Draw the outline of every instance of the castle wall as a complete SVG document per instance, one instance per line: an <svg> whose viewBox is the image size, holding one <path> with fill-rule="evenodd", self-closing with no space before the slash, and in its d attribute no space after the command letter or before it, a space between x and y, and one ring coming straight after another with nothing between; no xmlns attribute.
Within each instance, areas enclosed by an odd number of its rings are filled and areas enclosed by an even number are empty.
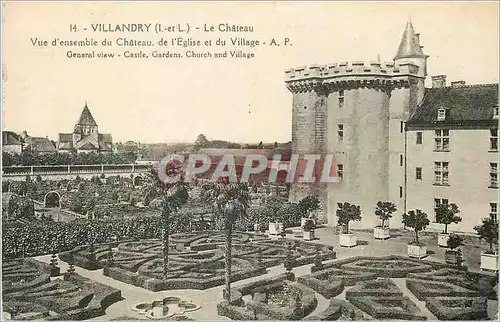
<svg viewBox="0 0 500 322"><path fill-rule="evenodd" d="M481 223L481 219L489 217L490 209L490 203L499 203L498 189L490 188L489 162L498 162L498 152L489 152L490 129L460 130L450 130L450 152L434 152L435 129L428 130L408 131L408 195L407 204L408 210L420 209L426 213L431 222L435 222L434 203L435 198L448 199L450 203L456 203L460 210L459 214L462 218L462 223L450 225L448 229L452 231L457 230L465 232L474 232L473 227ZM449 162L449 186L434 185L434 162ZM432 223L428 229L439 230L444 229L444 225ZM416 167L422 168L422 180L416 179ZM416 144L416 136L418 131L422 132L422 144ZM468 147L465 154L460 147Z"/></svg>
<svg viewBox="0 0 500 322"><path fill-rule="evenodd" d="M377 200L388 200L388 186L389 166L388 162L389 148L389 95L381 89L373 88L355 88L344 91L344 108L338 108L338 92L332 93L328 99L328 151L335 152L337 164L342 164L344 169L342 183L330 183L328 189L328 223L333 226L337 225L336 215L337 203L349 202L361 206L363 221L351 224L351 228L362 228L373 227L376 222L374 212ZM339 124L343 124L344 136L343 141L339 142L337 130Z"/></svg>

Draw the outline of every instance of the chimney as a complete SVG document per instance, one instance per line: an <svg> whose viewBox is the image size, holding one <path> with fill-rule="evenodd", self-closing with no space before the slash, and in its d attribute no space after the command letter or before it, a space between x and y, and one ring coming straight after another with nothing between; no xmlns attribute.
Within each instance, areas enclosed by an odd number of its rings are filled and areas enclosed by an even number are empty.
<svg viewBox="0 0 500 322"><path fill-rule="evenodd" d="M432 84L432 88L439 88L446 87L446 75L437 75L435 76L431 76Z"/></svg>
<svg viewBox="0 0 500 322"><path fill-rule="evenodd" d="M465 85L465 81L453 81L452 83L451 81L451 86L454 87L466 86Z"/></svg>

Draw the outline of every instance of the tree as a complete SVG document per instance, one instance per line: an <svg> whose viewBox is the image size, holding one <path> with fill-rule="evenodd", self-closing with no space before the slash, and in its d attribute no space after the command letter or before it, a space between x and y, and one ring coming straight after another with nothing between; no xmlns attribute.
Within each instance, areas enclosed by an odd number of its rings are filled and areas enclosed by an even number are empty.
<svg viewBox="0 0 500 322"><path fill-rule="evenodd" d="M231 297L230 294L231 290L230 286L232 253L232 232L234 223L238 217L246 216L246 212L249 206L249 200L250 202L248 187L246 183L232 183L228 182L227 178L220 178L219 180L206 188L208 197L215 204L216 210L224 215L226 240L225 247L225 287L223 295L224 300L229 302Z"/></svg>
<svg viewBox="0 0 500 322"><path fill-rule="evenodd" d="M199 134L195 142L194 147L194 151L198 151L199 149L208 147L210 143L204 134Z"/></svg>
<svg viewBox="0 0 500 322"><path fill-rule="evenodd" d="M415 232L415 242L419 245L420 245L418 236L418 232L423 230L428 226L430 222L428 218L427 219L427 214L423 212L419 209L415 209L417 210L412 210L407 213L403 214L403 221L402 219L403 224L407 227L413 228Z"/></svg>
<svg viewBox="0 0 500 322"><path fill-rule="evenodd" d="M263 147L263 142L261 142L263 141L259 142L257 148L259 149L263 149L264 145Z"/></svg>
<svg viewBox="0 0 500 322"><path fill-rule="evenodd" d="M336 214L338 219L338 224L342 226L344 228L344 232L345 234L349 234L349 222L352 221L360 221L361 219L361 213L360 206L353 205L349 203L345 202L336 210Z"/></svg>
<svg viewBox="0 0 500 322"><path fill-rule="evenodd" d="M300 213L302 217L308 217L310 213L311 212L319 209L320 207L320 202L317 196L307 196L299 201L298 206L298 210Z"/></svg>
<svg viewBox="0 0 500 322"><path fill-rule="evenodd" d="M462 218L456 215L456 214L460 212L457 205L453 203L449 204L440 204L438 208L436 208L436 222L440 223L445 225L444 234L447 234L447 226L452 223L457 223L461 222Z"/></svg>
<svg viewBox="0 0 500 322"><path fill-rule="evenodd" d="M396 212L397 209L394 203L390 202L386 202L378 201L377 204L376 211L375 209L375 214L380 218L381 222L381 228L385 228L385 221L391 218L392 217L392 213Z"/></svg>
<svg viewBox="0 0 500 322"><path fill-rule="evenodd" d="M7 166L12 166L14 163L14 158L10 153L3 151L2 154L2 166L6 167Z"/></svg>
<svg viewBox="0 0 500 322"><path fill-rule="evenodd" d="M489 253L494 254L493 245L498 243L498 223L495 219L491 218L487 218L482 220L482 225L475 226L474 229L478 234L480 238L486 241L489 245Z"/></svg>
<svg viewBox="0 0 500 322"><path fill-rule="evenodd" d="M170 228L169 226L170 216L177 214L179 210L189 199L189 193L182 177L183 171L179 163L169 162L166 169L167 178L160 178L158 171L151 169L147 182L149 188L154 190L163 198L162 205L162 228L163 250L163 269L164 281L166 281L168 276L169 234ZM178 175L180 180L171 180L172 182L166 179L177 177Z"/></svg>

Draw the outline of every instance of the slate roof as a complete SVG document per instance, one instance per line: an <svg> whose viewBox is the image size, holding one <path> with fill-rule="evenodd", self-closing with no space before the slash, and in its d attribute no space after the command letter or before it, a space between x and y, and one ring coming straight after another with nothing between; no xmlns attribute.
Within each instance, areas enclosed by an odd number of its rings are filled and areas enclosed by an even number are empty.
<svg viewBox="0 0 500 322"><path fill-rule="evenodd" d="M422 50L419 43L418 37L415 32L412 23L408 22L404 32L399 46L398 51L394 59L400 58L419 57L426 57Z"/></svg>
<svg viewBox="0 0 500 322"><path fill-rule="evenodd" d="M35 152L45 153L49 152L53 152L57 151L53 143L48 138L40 137L29 137L29 141L28 143L31 148L32 151Z"/></svg>
<svg viewBox="0 0 500 322"><path fill-rule="evenodd" d="M73 134L71 133L59 133L59 138L58 140L60 143L65 142L63 143L71 142L72 144L73 140Z"/></svg>
<svg viewBox="0 0 500 322"><path fill-rule="evenodd" d="M101 142L108 143L112 143L112 135L110 134L99 134L98 137L98 141Z"/></svg>
<svg viewBox="0 0 500 322"><path fill-rule="evenodd" d="M13 132L9 131L2 131L2 144L5 145L22 145L22 141L21 137L17 134Z"/></svg>
<svg viewBox="0 0 500 322"><path fill-rule="evenodd" d="M78 122L77 121L77 125L86 125L97 126L97 124L90 111L86 103L83 109Z"/></svg>
<svg viewBox="0 0 500 322"><path fill-rule="evenodd" d="M498 105L499 95L498 88L499 84L485 84L481 85L475 85L451 87L433 88L426 88L423 101L407 123L408 126L423 124L451 124L460 125L485 123L498 123L498 120L493 119L493 108ZM437 121L438 109L443 108L447 110L445 121Z"/></svg>

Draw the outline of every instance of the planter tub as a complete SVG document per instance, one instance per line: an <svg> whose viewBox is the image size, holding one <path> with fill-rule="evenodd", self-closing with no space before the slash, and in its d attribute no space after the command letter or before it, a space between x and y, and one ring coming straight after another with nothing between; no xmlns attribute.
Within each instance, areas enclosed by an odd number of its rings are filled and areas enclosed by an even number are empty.
<svg viewBox="0 0 500 322"><path fill-rule="evenodd" d="M408 256L411 258L419 258L419 259L424 257L427 255L427 251L426 246L412 245L408 245Z"/></svg>
<svg viewBox="0 0 500 322"><path fill-rule="evenodd" d="M439 234L438 235L438 246L441 247L448 247L447 244L447 243L449 239L450 234L446 234L443 233Z"/></svg>
<svg viewBox="0 0 500 322"><path fill-rule="evenodd" d="M339 245L343 247L353 247L357 245L357 241L356 236L355 234L340 234L339 237Z"/></svg>
<svg viewBox="0 0 500 322"><path fill-rule="evenodd" d="M274 235L279 235L282 233L283 229L283 224L280 222L270 222L269 225L269 234Z"/></svg>
<svg viewBox="0 0 500 322"><path fill-rule="evenodd" d="M481 270L499 271L498 270L498 254L493 254L481 253L481 267L480 265Z"/></svg>
<svg viewBox="0 0 500 322"><path fill-rule="evenodd" d="M314 240L315 238L315 232L314 230L310 230L308 231L303 231L303 240Z"/></svg>
<svg viewBox="0 0 500 322"><path fill-rule="evenodd" d="M376 239L380 239L382 240L390 238L389 229L390 228L375 227L374 230L374 238Z"/></svg>
<svg viewBox="0 0 500 322"><path fill-rule="evenodd" d="M457 265L461 265L462 260L461 259L461 254L457 251L451 250L447 250L445 253L445 262L449 264Z"/></svg>

